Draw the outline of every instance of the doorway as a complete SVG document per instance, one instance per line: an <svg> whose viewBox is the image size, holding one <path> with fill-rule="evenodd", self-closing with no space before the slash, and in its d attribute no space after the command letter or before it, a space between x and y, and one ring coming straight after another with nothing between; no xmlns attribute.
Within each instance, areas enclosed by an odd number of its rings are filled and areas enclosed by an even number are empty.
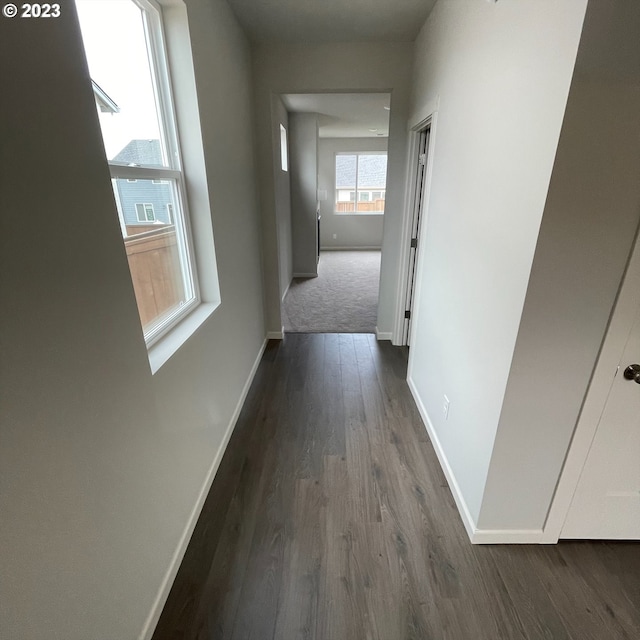
<svg viewBox="0 0 640 640"><path fill-rule="evenodd" d="M397 304L397 318L393 336L394 344L410 346L412 322L417 300L419 264L421 252L421 232L427 213L430 177L432 164L433 128L435 124L436 113L434 113L412 128L410 136L407 176L406 209L402 238L400 269Z"/></svg>
<svg viewBox="0 0 640 640"><path fill-rule="evenodd" d="M281 277L281 311L284 332L358 332L377 333L377 324L381 258L387 188L387 159L391 101L390 93L315 93L311 94L282 94L276 107L288 131L288 174L285 178L289 180L288 202L285 194L276 194L281 230L278 240ZM284 232L287 221L282 213L288 204L290 232ZM290 274L283 274L283 266L291 265Z"/></svg>
<svg viewBox="0 0 640 640"><path fill-rule="evenodd" d="M558 539L617 539L640 540L640 241L636 237L636 242L601 351L545 528L545 541L554 543Z"/></svg>
<svg viewBox="0 0 640 640"><path fill-rule="evenodd" d="M418 133L418 143L414 157L415 169L415 183L411 222L409 230L409 253L406 291L405 292L404 317L402 332L402 344L410 347L411 331L411 316L415 295L417 268L418 245L422 220L424 216L426 205L427 177L427 157L429 146L431 127L430 123Z"/></svg>

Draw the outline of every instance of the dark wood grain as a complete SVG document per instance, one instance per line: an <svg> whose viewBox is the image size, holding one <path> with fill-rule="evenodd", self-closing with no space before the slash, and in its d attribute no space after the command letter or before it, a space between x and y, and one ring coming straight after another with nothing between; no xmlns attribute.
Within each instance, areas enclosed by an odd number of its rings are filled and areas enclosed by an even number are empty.
<svg viewBox="0 0 640 640"><path fill-rule="evenodd" d="M611 640L640 638L640 546L632 543L564 543L554 546L471 546L432 446L405 381L408 352L365 334L288 334L282 343L270 342L217 475L155 633L154 640L272 639L363 640Z"/></svg>

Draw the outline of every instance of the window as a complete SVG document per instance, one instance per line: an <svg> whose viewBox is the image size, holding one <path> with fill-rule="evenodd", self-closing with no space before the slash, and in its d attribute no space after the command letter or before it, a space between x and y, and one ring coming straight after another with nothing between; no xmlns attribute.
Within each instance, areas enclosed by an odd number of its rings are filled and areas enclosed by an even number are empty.
<svg viewBox="0 0 640 640"><path fill-rule="evenodd" d="M145 339L149 347L200 302L194 264L183 176L165 50L161 8L152 0L76 0L83 40L96 100L106 155L109 163L117 210ZM109 105L109 109L100 108L103 103Z"/></svg>
<svg viewBox="0 0 640 640"><path fill-rule="evenodd" d="M283 171L288 171L288 153L287 136L287 132L284 126L280 123L280 139L281 161L281 167Z"/></svg>
<svg viewBox="0 0 640 640"><path fill-rule="evenodd" d="M387 152L354 152L337 154L335 159L336 199L335 207L336 213L365 213L384 214L387 165Z"/></svg>
<svg viewBox="0 0 640 640"><path fill-rule="evenodd" d="M137 219L142 222L147 221L155 222L155 217L154 208L152 203L137 203L135 204Z"/></svg>

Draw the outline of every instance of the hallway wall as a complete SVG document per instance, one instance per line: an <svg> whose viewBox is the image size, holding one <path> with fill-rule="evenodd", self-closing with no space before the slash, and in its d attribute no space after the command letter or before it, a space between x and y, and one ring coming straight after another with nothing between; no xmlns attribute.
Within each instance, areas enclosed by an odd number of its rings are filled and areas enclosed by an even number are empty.
<svg viewBox="0 0 640 640"><path fill-rule="evenodd" d="M586 0L528 0L493 3L464 0L437 3L416 41L411 124L416 124L434 110L438 111L432 146L433 171L429 204L420 244L419 287L409 373L413 390L429 422L468 530L473 533L478 519L516 341L533 258L560 133L586 7ZM442 409L445 394L451 402L446 419Z"/></svg>
<svg viewBox="0 0 640 640"><path fill-rule="evenodd" d="M270 126L271 94L355 91L391 92L387 203L387 212L385 216L378 327L381 332L391 332L393 327L395 298L399 271L399 240L403 216L407 135L406 128L413 50L412 43L333 43L297 45L257 44L253 46L253 71L255 95L256 133L260 198L262 208L263 246L265 273L266 319L268 331L281 331L281 314L278 293L278 253L274 205L273 166Z"/></svg>
<svg viewBox="0 0 640 640"><path fill-rule="evenodd" d="M188 7L209 193L219 276L222 305L155 375L151 373L137 311L73 3L64 3L60 18L48 20L0 20L0 76L3 82L0 115L4 124L0 152L0 296L3 305L0 315L0 443L0 637L9 639L132 640L153 626L152 612L180 556L181 547L225 438L246 382L264 341L259 223L255 187L249 45L224 0L189 0Z"/></svg>
<svg viewBox="0 0 640 640"><path fill-rule="evenodd" d="M634 0L613 0L589 4L542 222L494 448L479 523L485 529L540 529L544 524L628 260L640 218L640 44L640 5Z"/></svg>
<svg viewBox="0 0 640 640"><path fill-rule="evenodd" d="M317 227L318 153L318 115L311 113L290 113L289 118L291 129L290 141L291 157L291 209L293 253L293 272L296 277L314 277L318 272Z"/></svg>

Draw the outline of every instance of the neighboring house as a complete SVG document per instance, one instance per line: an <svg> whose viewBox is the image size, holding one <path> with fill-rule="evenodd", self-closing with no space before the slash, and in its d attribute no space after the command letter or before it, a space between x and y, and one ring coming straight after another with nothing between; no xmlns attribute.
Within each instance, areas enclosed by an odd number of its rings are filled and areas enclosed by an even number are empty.
<svg viewBox="0 0 640 640"><path fill-rule="evenodd" d="M97 108L100 113L107 113L111 114L120 112L120 108L118 106L102 88L93 80L91 81Z"/></svg>
<svg viewBox="0 0 640 640"><path fill-rule="evenodd" d="M116 179L116 186L120 200L125 226L147 225L151 223L173 224L173 196L171 183L167 181L136 180ZM159 140L137 140L132 140L114 157L113 161L128 164L157 166L162 164L162 154Z"/></svg>
<svg viewBox="0 0 640 640"><path fill-rule="evenodd" d="M174 220L172 185L164 181L125 179L116 179L116 186L126 227L153 224L172 224ZM129 165L143 165L158 166L162 165L162 153L159 140L155 139L147 140L133 139L112 160ZM115 102L93 79L92 86L97 109L101 118L103 114L113 115L120 112L120 108Z"/></svg>

